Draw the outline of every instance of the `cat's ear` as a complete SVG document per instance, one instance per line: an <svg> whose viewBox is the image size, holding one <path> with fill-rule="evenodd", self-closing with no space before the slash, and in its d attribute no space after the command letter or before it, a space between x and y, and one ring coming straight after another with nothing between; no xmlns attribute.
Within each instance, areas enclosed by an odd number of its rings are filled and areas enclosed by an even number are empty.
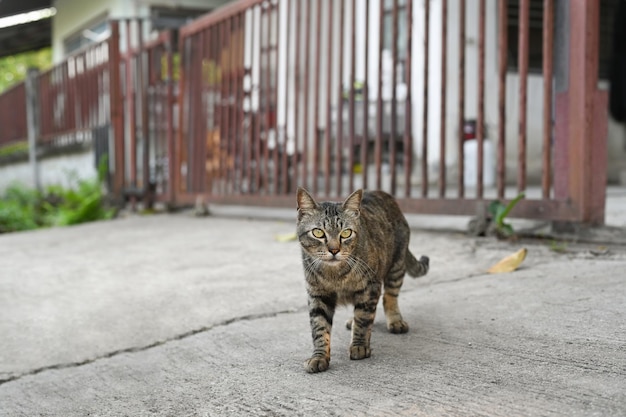
<svg viewBox="0 0 626 417"><path fill-rule="evenodd" d="M317 209L318 205L313 198L304 188L298 187L297 192L297 200L298 208L297 206L299 217L300 217L307 212Z"/></svg>
<svg viewBox="0 0 626 417"><path fill-rule="evenodd" d="M352 212L354 215L358 216L360 212L360 208L363 192L362 188L354 192L344 201L343 206L344 211Z"/></svg>

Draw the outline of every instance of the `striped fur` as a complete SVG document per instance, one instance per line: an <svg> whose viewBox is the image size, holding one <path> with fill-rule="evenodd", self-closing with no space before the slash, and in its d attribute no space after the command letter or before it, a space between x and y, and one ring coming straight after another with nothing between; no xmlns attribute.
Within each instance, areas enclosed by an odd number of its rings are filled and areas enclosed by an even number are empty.
<svg viewBox="0 0 626 417"><path fill-rule="evenodd" d="M367 192L358 189L342 203L316 202L306 190L299 188L297 193L298 209L297 233L301 246L308 297L310 323L314 348L312 357L305 362L305 369L312 373L328 370L330 360L330 337L335 309L339 305L352 304L354 308L353 318L348 323L352 338L349 350L351 360L371 357L370 336L378 302L384 288L383 305L389 331L393 333L407 333L409 326L403 319L398 306L398 298L405 273L417 277L425 275L429 268L429 258L423 255L418 261L408 249L410 230L406 220L392 196L381 191Z"/></svg>

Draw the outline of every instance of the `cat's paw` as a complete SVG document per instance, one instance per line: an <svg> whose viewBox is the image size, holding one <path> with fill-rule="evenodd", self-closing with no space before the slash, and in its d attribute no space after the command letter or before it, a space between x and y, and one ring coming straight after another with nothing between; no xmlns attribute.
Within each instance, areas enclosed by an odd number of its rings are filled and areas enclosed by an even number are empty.
<svg viewBox="0 0 626 417"><path fill-rule="evenodd" d="M305 369L308 373L314 373L323 372L327 370L329 366L330 359L325 357L314 356L309 359L305 361L304 365Z"/></svg>
<svg viewBox="0 0 626 417"><path fill-rule="evenodd" d="M347 320L345 324L347 329L350 330L352 329L353 319L354 318L349 318L351 319Z"/></svg>
<svg viewBox="0 0 626 417"><path fill-rule="evenodd" d="M388 327L389 332L396 334L400 334L409 332L409 327L407 323L403 320L399 320L392 323L388 323L387 327Z"/></svg>
<svg viewBox="0 0 626 417"><path fill-rule="evenodd" d="M369 358L371 355L371 350L369 347L361 346L350 346L350 359L353 360L358 360L366 358Z"/></svg>
<svg viewBox="0 0 626 417"><path fill-rule="evenodd" d="M429 266L429 257L424 255L422 257L421 255L419 262L427 266Z"/></svg>

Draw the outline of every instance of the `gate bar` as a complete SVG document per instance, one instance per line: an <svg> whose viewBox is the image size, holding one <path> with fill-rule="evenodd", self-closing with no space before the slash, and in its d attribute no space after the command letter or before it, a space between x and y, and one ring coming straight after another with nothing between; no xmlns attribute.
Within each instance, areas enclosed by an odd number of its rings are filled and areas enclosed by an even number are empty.
<svg viewBox="0 0 626 417"><path fill-rule="evenodd" d="M497 193L498 199L504 199L506 180L506 84L507 66L508 44L508 17L507 13L508 7L508 0L500 0L498 3L498 35L499 39L498 46L499 50L498 67L498 128L497 151Z"/></svg>
<svg viewBox="0 0 626 417"><path fill-rule="evenodd" d="M464 141L465 95L465 46L466 26L465 22L466 10L466 0L460 0L459 11L460 18L459 27L459 81L458 114L458 183L458 198L463 199L465 194L464 183Z"/></svg>
<svg viewBox="0 0 626 417"><path fill-rule="evenodd" d="M439 170L439 177L438 181L439 189L439 197L444 199L446 191L446 128L447 76L447 64L448 12L448 0L442 0L442 16L441 43L442 47L441 66L441 104L440 111L441 115L440 124L440 147Z"/></svg>
<svg viewBox="0 0 626 417"><path fill-rule="evenodd" d="M543 40L543 98L543 145L542 149L543 161L542 184L542 196L545 200L550 198L551 177L551 151L552 129L552 111L553 89L553 50L554 32L553 28L554 24L554 0L544 0Z"/></svg>
<svg viewBox="0 0 626 417"><path fill-rule="evenodd" d="M530 0L520 0L519 9L518 55L519 89L519 110L518 133L518 194L526 190L526 153L527 131L527 86L528 82L529 52L529 34Z"/></svg>
<svg viewBox="0 0 626 417"><path fill-rule="evenodd" d="M429 41L430 1L428 0L424 4L425 21L424 24L424 53L423 92L423 105L422 156L421 166L422 186L421 194L423 198L426 198L428 194L428 117L429 81ZM410 113L406 113L405 118L406 120L410 119ZM406 40L410 42L411 36ZM407 10L407 14L410 15L409 10Z"/></svg>
<svg viewBox="0 0 626 417"><path fill-rule="evenodd" d="M412 96L411 92L412 88L412 39L413 21L412 17L413 9L413 4L412 0L407 0L406 19L407 31L408 35L406 41L405 68L405 83L407 86L407 94L405 102L404 150L405 191L404 195L408 198L411 194L411 175L413 163L413 147L411 118L412 104ZM425 181L425 187L423 184L423 190L424 196L426 196L429 184ZM426 137L424 137L423 141L426 141ZM430 3L426 2L427 6Z"/></svg>
<svg viewBox="0 0 626 417"><path fill-rule="evenodd" d="M477 133L476 137L477 143L477 182L476 197L482 200L484 192L483 188L484 176L483 168L484 168L484 135L485 83L485 0L479 0L479 20L478 53L479 51L478 68L479 77L478 86Z"/></svg>

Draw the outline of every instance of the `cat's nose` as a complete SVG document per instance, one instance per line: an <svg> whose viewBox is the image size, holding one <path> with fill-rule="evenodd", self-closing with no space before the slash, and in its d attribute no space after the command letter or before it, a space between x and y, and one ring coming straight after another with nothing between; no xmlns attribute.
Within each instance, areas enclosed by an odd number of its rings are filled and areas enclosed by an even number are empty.
<svg viewBox="0 0 626 417"><path fill-rule="evenodd" d="M339 251L339 249L337 248L329 248L329 252L330 252L334 255L336 255Z"/></svg>

